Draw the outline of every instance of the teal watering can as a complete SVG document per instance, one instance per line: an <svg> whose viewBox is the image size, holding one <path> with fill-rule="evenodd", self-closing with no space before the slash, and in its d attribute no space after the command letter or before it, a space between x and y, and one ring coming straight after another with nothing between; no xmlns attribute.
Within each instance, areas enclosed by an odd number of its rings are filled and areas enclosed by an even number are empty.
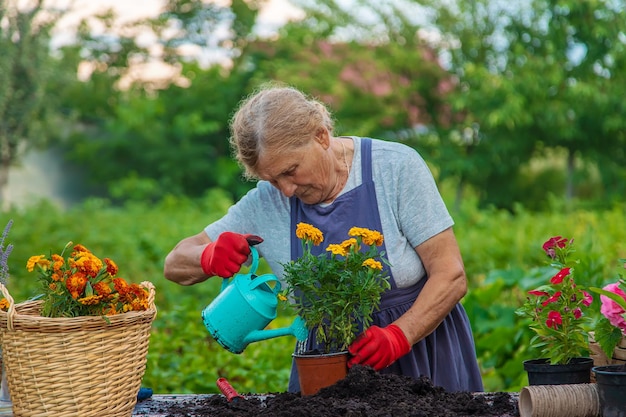
<svg viewBox="0 0 626 417"><path fill-rule="evenodd" d="M202 312L202 317L204 324L214 339L223 347L234 354L242 353L249 343L292 334L297 340L302 341L308 337L308 330L303 319L298 315L290 326L277 329L264 329L277 315L277 296L281 289L281 285L277 277L273 274L255 275L259 260L257 249L251 246L252 264L248 274L236 274L232 280L223 279L221 291L218 295ZM267 284L271 282L275 283L273 287Z"/></svg>

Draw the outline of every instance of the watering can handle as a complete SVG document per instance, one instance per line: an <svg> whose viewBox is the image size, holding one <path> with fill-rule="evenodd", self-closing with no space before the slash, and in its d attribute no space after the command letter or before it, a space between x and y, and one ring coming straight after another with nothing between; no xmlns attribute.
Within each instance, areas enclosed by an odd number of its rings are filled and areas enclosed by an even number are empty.
<svg viewBox="0 0 626 417"><path fill-rule="evenodd" d="M254 274L256 271L258 267L259 262L259 258L257 249L253 246L251 244L250 249L252 257L252 261L251 266L249 272L250 274ZM225 277L222 281L221 290L219 291L224 291L228 286L230 283L230 279Z"/></svg>
<svg viewBox="0 0 626 417"><path fill-rule="evenodd" d="M251 282L250 289L254 289L263 284L268 282L275 281L276 283L273 288L273 292L277 295L280 291L282 287L280 282L276 276L272 274L265 274L255 278Z"/></svg>

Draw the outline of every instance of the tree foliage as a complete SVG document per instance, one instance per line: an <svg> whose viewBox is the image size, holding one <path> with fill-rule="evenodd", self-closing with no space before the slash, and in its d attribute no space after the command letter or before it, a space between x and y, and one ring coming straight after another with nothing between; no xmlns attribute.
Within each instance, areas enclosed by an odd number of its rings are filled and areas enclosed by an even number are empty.
<svg viewBox="0 0 626 417"><path fill-rule="evenodd" d="M62 76L55 72L56 62L50 55L50 31L59 17L58 13L44 9L43 0L37 0L24 5L14 1L5 1L0 4L0 76L0 204L4 199L4 190L8 183L9 168L19 162L21 154L29 148L45 144L49 136L45 126L54 115L53 96L45 93L50 78Z"/></svg>

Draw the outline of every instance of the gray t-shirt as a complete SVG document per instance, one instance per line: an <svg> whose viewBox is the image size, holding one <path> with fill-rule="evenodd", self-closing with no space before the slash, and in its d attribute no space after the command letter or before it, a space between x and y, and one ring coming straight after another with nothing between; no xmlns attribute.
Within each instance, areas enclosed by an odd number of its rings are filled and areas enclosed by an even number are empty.
<svg viewBox="0 0 626 417"><path fill-rule="evenodd" d="M372 171L388 260L391 264L391 270L398 288L410 287L424 276L424 267L413 248L453 225L453 221L442 199L430 170L420 155L413 149L401 143L372 139ZM264 242L257 246L260 256L264 257L275 275L281 279L283 271L282 265L290 260L290 208L289 199L267 181L259 181L256 187L248 192L242 199L229 208L225 216L204 228L207 234L213 241L224 231L255 234L263 238ZM361 185L361 137L352 137L355 151L348 181L341 194Z"/></svg>

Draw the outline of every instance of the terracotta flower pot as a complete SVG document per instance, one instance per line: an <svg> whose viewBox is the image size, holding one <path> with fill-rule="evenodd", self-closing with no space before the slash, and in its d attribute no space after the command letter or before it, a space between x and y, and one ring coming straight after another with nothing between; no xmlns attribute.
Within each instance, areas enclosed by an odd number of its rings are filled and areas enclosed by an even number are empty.
<svg viewBox="0 0 626 417"><path fill-rule="evenodd" d="M329 386L346 377L348 369L347 366L348 352L338 352L340 353L320 354L311 354L307 353L299 354L293 354L297 368L300 386L301 395L306 396L315 394L321 389Z"/></svg>
<svg viewBox="0 0 626 417"><path fill-rule="evenodd" d="M590 383L591 379L591 369L593 366L593 359L583 357L581 358L572 358L568 364L551 365L548 359L543 358L524 361L524 369L528 372L529 385L552 385L569 384Z"/></svg>

